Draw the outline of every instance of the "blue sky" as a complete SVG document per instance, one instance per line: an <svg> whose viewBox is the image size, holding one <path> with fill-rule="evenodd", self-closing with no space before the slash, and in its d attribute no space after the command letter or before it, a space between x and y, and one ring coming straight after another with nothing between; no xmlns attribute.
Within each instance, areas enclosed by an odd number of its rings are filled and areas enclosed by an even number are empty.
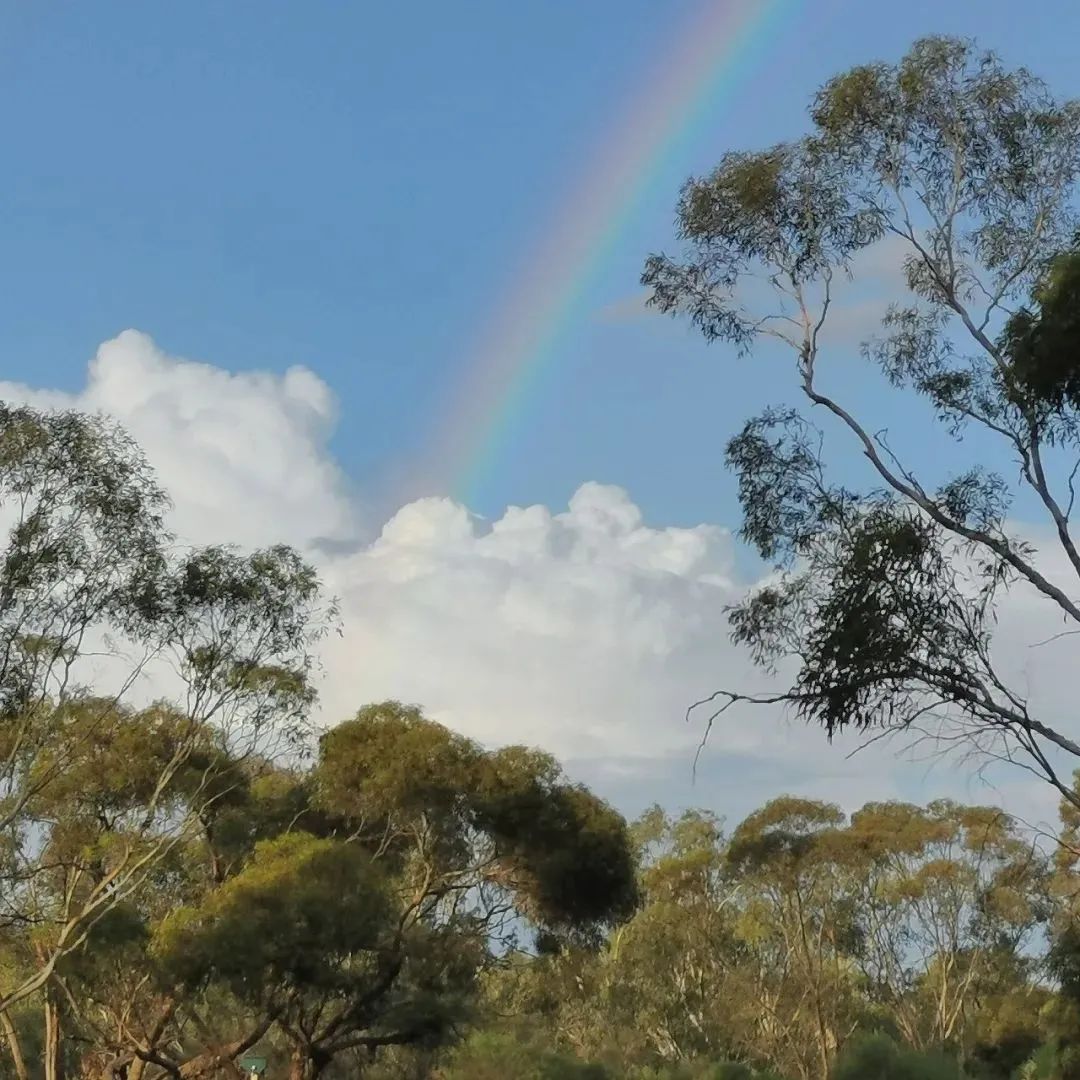
<svg viewBox="0 0 1080 1080"><path fill-rule="evenodd" d="M402 697L483 741L528 741L555 750L629 809L658 797L741 811L782 790L841 798L850 806L871 797L972 794L968 769L924 785L925 768L898 770L888 747L850 763L816 734L733 713L713 737L698 790L685 792L698 733L679 723L687 702L721 684L762 689L744 654L729 644L723 605L742 596L753 561L732 570L728 527L737 525L734 480L723 469L723 446L745 419L784 391L775 356L737 361L679 324L635 311L643 257L670 244L677 188L732 148L753 148L802 133L807 100L827 77L860 61L897 58L920 34L968 34L1043 75L1061 96L1080 95L1080 7L1070 0L867 3L850 0L795 0L731 93L708 103L690 138L651 168L649 185L588 286L470 509L500 523L487 535L450 503L405 507L376 544L366 542L394 509L395 476L430 444L446 395L461 383L472 345L612 124L624 123L658 52L706 0L477 0L334 4L190 0L177 4L0 1L0 108L5 142L0 280L0 348L4 396L111 411L133 430L176 498L176 529L187 539L254 544L285 540L318 555L320 571L342 600L345 634L328 645L323 716L336 720L366 701ZM1071 655L1022 648L1046 635L1044 609L1017 595L1006 642L1049 719L1072 715ZM871 412L914 448L915 466L947 460L911 408L893 413L849 345L827 360L849 403ZM98 380L87 383L87 364L104 341ZM502 516L506 505L542 504L530 514Z"/></svg>
<svg viewBox="0 0 1080 1080"><path fill-rule="evenodd" d="M172 352L236 370L310 366L332 387L342 406L334 452L361 489L376 497L394 465L423 447L446 389L455 385L472 339L607 125L622 117L659 47L700 0L509 3L484 0L338 4L190 0L173 5L101 2L1 5L0 95L5 143L4 243L0 249L0 348L7 378L71 390L82 383L86 361L100 342L133 325ZM633 296L643 255L670 242L671 208L680 181L731 147L750 147L798 133L809 94L827 75L861 60L896 57L916 35L933 31L970 34L1041 73L1063 94L1080 93L1080 7L1064 0L1027 5L991 0L883 4L799 2L733 96L713 102L694 138L664 162L584 299L584 317L569 328L474 509L492 515L508 502L561 504L583 479L626 485L651 519L680 523L731 518L733 491L721 465L722 444L738 422L768 396L759 366L705 350L682 326L655 319L606 319L604 308Z"/></svg>

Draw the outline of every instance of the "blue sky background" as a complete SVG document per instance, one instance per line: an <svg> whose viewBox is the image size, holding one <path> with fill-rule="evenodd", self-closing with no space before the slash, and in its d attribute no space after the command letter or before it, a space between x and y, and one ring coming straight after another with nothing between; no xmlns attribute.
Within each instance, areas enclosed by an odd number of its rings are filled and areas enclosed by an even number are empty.
<svg viewBox="0 0 1080 1080"><path fill-rule="evenodd" d="M661 50L702 4L726 0L398 0L394 3L0 0L0 116L5 150L0 255L0 381L78 392L97 346L131 326L150 334L166 353L245 373L309 366L335 393L341 411L331 450L367 506L372 530L395 508L395 477L428 446L445 398L471 361L469 350L612 124L623 124ZM900 3L786 0L791 16L754 48L755 62L730 94L709 102L690 139L652 168L650 185L580 301L470 509L496 519L507 504L543 503L557 512L586 480L623 486L653 525L738 524L734 479L723 470L723 446L744 420L789 387L773 354L737 361L677 323L640 313L638 277L646 254L672 245L674 199L686 175L707 169L728 149L758 147L802 133L808 99L827 77L861 61L898 58L920 34L965 34L1040 73L1061 96L1080 96L1080 5L1073 0L910 0ZM396 578L363 550L341 570L351 631L330 663L334 715L385 695L405 697L531 742L595 716L616 758L624 744L679 719L688 700L746 665L728 644L721 611L701 606L692 571L663 583L626 569L621 552L553 558L525 568L498 560L475 539L432 552L431 588L411 584L407 549ZM241 526L237 539L304 541L333 516L325 463L274 403L277 389L213 372L196 388L162 376L158 400L134 414L140 439L167 457L199 527ZM727 739L727 754L705 755L699 789L687 795L691 756L682 744L642 773L602 781L629 810L655 798L746 809L782 789L862 800L901 789L920 799L920 767L851 764L816 740L774 759L760 741L794 737L766 726L760 739ZM825 380L909 448L916 469L951 461L913 407L887 399L850 346L829 355ZM1031 670L1051 720L1072 721L1071 654ZM640 633L675 641L653 666L640 667L624 618ZM1021 642L1040 639L1042 622L1020 604ZM202 447L186 448L183 424L198 410ZM414 527L456 536L440 509ZM153 345L129 338L112 351L146 359ZM540 629L517 632L506 616L527 608ZM294 460L306 471L288 488L279 472ZM582 539L589 507L563 528ZM229 397L218 414L198 394ZM729 735L753 722L732 713ZM563 618L565 642L545 628ZM228 439L242 444L229 471ZM612 506L610 491L587 497Z"/></svg>
<svg viewBox="0 0 1080 1080"><path fill-rule="evenodd" d="M491 0L332 4L189 0L182 4L27 2L0 3L0 104L6 153L0 274L0 347L5 378L74 390L97 343L132 325L153 335L167 351L237 370L307 364L328 382L342 402L334 452L361 489L377 499L396 464L422 448L446 388L455 385L471 341L606 126L622 118L656 52L700 0L552 0L514 4ZM734 147L751 147L800 133L808 96L827 76L856 62L898 56L914 37L927 32L967 33L1042 74L1061 95L1080 94L1080 5L1061 0L1022 5L1008 0L914 0L899 4L804 0L733 96L713 102L695 137L658 169L652 186L583 300L584 317L570 328L473 510L494 515L508 502L560 505L585 478L625 485L652 521L733 521L733 485L722 469L722 445L741 420L771 395L762 366L708 351L682 326L653 318L611 318L605 310L634 296L643 255L670 244L672 207L680 181Z"/></svg>

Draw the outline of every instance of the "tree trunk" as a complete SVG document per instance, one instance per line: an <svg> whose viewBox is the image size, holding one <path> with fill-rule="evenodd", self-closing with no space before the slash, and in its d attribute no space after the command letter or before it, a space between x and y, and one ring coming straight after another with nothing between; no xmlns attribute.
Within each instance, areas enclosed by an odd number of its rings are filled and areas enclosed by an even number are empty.
<svg viewBox="0 0 1080 1080"><path fill-rule="evenodd" d="M265 1018L242 1038L217 1048L199 1054L180 1065L177 1075L183 1080L208 1080L212 1077L216 1078L223 1072L229 1075L243 1076L234 1061L238 1055L255 1046L271 1027L274 1021L273 1013ZM317 1076L317 1072L311 1075Z"/></svg>
<svg viewBox="0 0 1080 1080"><path fill-rule="evenodd" d="M289 1080L313 1080L315 1075L311 1070L311 1061L304 1049L299 1047L294 1047L290 1056L290 1063Z"/></svg>
<svg viewBox="0 0 1080 1080"><path fill-rule="evenodd" d="M45 1035L44 1048L44 1080L64 1080L61 1037L61 1021L59 1008L51 988L47 988L44 1007Z"/></svg>
<svg viewBox="0 0 1080 1080"><path fill-rule="evenodd" d="M3 1029L12 1061L16 1080L29 1080L29 1075L25 1061L22 1054L17 1032L8 1012L3 1010L0 1014L0 1025Z"/></svg>
<svg viewBox="0 0 1080 1080"><path fill-rule="evenodd" d="M289 1080L317 1080L322 1075L325 1068L330 1062L330 1058L317 1047L304 1047L294 1046L290 1058Z"/></svg>

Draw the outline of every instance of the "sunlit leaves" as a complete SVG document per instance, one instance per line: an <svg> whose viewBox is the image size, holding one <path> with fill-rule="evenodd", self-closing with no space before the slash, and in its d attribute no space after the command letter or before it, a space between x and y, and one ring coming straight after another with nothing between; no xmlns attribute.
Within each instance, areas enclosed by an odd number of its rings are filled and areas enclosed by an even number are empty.
<svg viewBox="0 0 1080 1080"><path fill-rule="evenodd" d="M154 950L160 962L190 984L212 976L224 979L242 993L254 994L291 987L337 986L347 976L338 959L353 958L355 964L392 940L392 905L382 876L368 855L357 847L293 832L258 845L249 866L211 893L199 908L182 908L163 922L155 937Z"/></svg>

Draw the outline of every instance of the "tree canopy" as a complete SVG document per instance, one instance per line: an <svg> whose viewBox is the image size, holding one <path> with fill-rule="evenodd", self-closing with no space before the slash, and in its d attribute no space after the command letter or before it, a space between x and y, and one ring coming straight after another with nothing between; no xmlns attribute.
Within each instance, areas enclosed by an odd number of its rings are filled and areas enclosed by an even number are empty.
<svg viewBox="0 0 1080 1080"><path fill-rule="evenodd" d="M1080 563L1071 523L1080 439L1076 389L1078 171L1080 167L1080 102L1061 102L1028 70L1012 70L968 41L933 36L917 42L897 64L865 64L829 80L812 101L808 136L766 150L726 154L712 173L687 182L677 208L682 256L650 256L642 277L658 310L689 319L707 338L746 352L775 341L793 355L792 389L825 424L786 403L750 419L727 445L727 461L738 477L744 536L778 572L731 612L732 635L765 667L795 671L789 687L771 695L744 695L726 686L713 695L713 718L738 701L782 703L832 734L840 730L901 731L957 742L1034 770L1069 800L1076 797L1069 779L1080 743L1055 717L1040 716L993 646L995 616L1002 591L1018 584L1031 590L1069 625L1080 621L1076 592ZM912 464L902 447L844 400L844 379L829 376L837 345L827 337L839 286L874 244L901 251L904 284L861 350L891 393L913 395L957 442L954 457L940 470ZM1060 557L1052 564L1009 516L1015 500L1038 509ZM1014 459L1017 479L986 466L997 453ZM863 470L838 467L832 446L863 461Z"/></svg>

